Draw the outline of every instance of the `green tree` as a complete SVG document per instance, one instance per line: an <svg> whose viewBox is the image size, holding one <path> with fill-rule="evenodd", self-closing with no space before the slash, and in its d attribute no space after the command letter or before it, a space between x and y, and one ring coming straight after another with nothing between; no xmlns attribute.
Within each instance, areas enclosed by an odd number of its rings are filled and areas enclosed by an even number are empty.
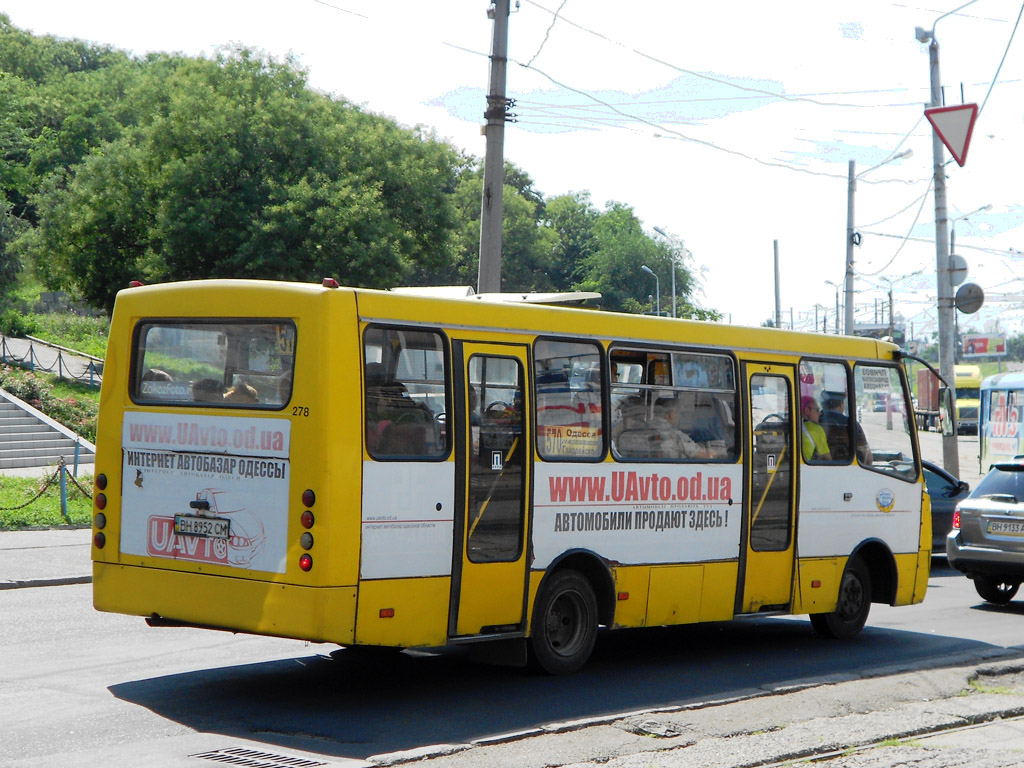
<svg viewBox="0 0 1024 768"><path fill-rule="evenodd" d="M161 93L143 123L84 159L66 184L52 183L35 198L41 213L40 227L21 242L22 252L42 267L47 285L74 288L92 303L109 308L126 272L154 281L222 277L247 277L316 280L331 274L347 284L380 287L408 282L409 277L443 267L450 259L454 214L450 198L461 159L452 147L307 89L305 74L289 62L278 62L243 48L212 59L186 59L147 73L149 93Z"/></svg>
<svg viewBox="0 0 1024 768"><path fill-rule="evenodd" d="M581 277L577 284L578 289L602 293L602 307L614 311L637 312L653 312L656 304L655 289L656 281L640 268L646 264L658 277L662 291L661 308L670 310L671 294L666 302L667 279L671 273L671 255L667 246L648 237L643 231L641 223L630 206L613 201L598 217L593 226L595 249L584 258L579 273Z"/></svg>
<svg viewBox="0 0 1024 768"><path fill-rule="evenodd" d="M600 215L591 202L589 192L563 194L548 200L545 207L546 224L557 236L550 272L551 281L557 290L568 290L582 274L586 260L594 252L596 245L594 227Z"/></svg>
<svg viewBox="0 0 1024 768"><path fill-rule="evenodd" d="M1006 347L1007 355L1005 360L1012 361L1024 361L1024 334L1018 334L1006 338Z"/></svg>
<svg viewBox="0 0 1024 768"><path fill-rule="evenodd" d="M64 40L48 36L34 36L13 26L7 16L0 14L0 156L0 189L12 205L17 216L34 223L37 215L28 198L50 174L65 174L89 152L120 135L135 107L130 89L140 76L140 68L122 52L76 40Z"/></svg>
<svg viewBox="0 0 1024 768"><path fill-rule="evenodd" d="M541 207L528 175L511 165L506 168L506 178L512 177L519 186L503 185L503 195L501 284L503 291L550 291L557 287L550 274L558 236L548 228L539 225L536 216ZM458 219L457 247L450 269L439 273L437 283L477 286L478 278L481 200L483 185L483 169L478 162L463 169L453 200Z"/></svg>
<svg viewBox="0 0 1024 768"><path fill-rule="evenodd" d="M28 224L13 213L13 206L0 196L0 294L8 292L15 284L22 265L16 253L9 248L10 243L22 232L28 229Z"/></svg>

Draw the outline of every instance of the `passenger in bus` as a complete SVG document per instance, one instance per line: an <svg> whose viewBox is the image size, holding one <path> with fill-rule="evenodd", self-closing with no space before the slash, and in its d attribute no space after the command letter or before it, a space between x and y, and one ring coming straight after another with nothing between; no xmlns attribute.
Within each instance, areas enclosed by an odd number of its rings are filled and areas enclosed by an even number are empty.
<svg viewBox="0 0 1024 768"><path fill-rule="evenodd" d="M173 378L171 374L161 369L155 368L150 368L145 371L142 378L143 381L155 381L172 382Z"/></svg>
<svg viewBox="0 0 1024 768"><path fill-rule="evenodd" d="M849 443L848 418L845 404L846 392L837 390L824 390L822 394L823 408L819 422L825 431L833 460L847 461L853 456ZM856 434L856 451L858 462L866 467L872 463L872 453L860 424L855 424Z"/></svg>
<svg viewBox="0 0 1024 768"><path fill-rule="evenodd" d="M801 411L803 419L802 432L802 449L804 462L819 461L831 461L831 454L825 432L819 423L821 416L821 408L813 396L803 396L801 402Z"/></svg>
<svg viewBox="0 0 1024 768"><path fill-rule="evenodd" d="M367 363L365 370L366 396L367 444L370 451L377 455L421 455L425 453L429 438L437 439L433 415L427 406L411 397L404 383L389 378L382 363Z"/></svg>
<svg viewBox="0 0 1024 768"><path fill-rule="evenodd" d="M207 378L196 381L192 384L191 389L193 401L198 402L219 402L223 400L224 386L222 382L212 378Z"/></svg>
<svg viewBox="0 0 1024 768"><path fill-rule="evenodd" d="M223 396L224 401L239 404L255 404L259 402L257 390L252 386L245 383L240 383L231 387Z"/></svg>
<svg viewBox="0 0 1024 768"><path fill-rule="evenodd" d="M699 457L704 455L703 450L688 433L679 428L679 404L673 397L662 397L656 401L653 416L649 423L648 427L656 432L659 445L656 452L661 454L659 458L670 458L674 459Z"/></svg>

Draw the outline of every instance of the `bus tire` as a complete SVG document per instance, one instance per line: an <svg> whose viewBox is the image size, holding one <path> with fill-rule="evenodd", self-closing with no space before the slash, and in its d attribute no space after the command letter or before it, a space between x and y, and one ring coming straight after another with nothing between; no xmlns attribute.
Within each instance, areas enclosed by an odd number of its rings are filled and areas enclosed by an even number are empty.
<svg viewBox="0 0 1024 768"><path fill-rule="evenodd" d="M975 588L980 597L986 601L998 605L1007 605L1017 593L1019 586L1019 582L988 576L975 576L974 581Z"/></svg>
<svg viewBox="0 0 1024 768"><path fill-rule="evenodd" d="M836 639L850 639L859 634L866 622L870 609L872 591L870 573L862 560L855 556L848 563L844 571L840 585L836 609L830 613L811 614L810 619L813 626L820 636Z"/></svg>
<svg viewBox="0 0 1024 768"><path fill-rule="evenodd" d="M530 642L531 657L535 665L550 675L568 674L579 670L590 656L595 644L598 625L598 609L596 596L590 582L577 571L563 570L550 575L539 592L534 608Z"/></svg>

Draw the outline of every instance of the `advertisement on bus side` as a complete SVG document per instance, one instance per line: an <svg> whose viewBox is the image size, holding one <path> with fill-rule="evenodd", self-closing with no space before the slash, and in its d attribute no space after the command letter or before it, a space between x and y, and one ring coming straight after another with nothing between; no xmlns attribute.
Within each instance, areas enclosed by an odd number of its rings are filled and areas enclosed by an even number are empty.
<svg viewBox="0 0 1024 768"><path fill-rule="evenodd" d="M578 464L537 463L536 467L534 522L535 567L545 567L553 557L570 548L588 548L623 564L693 562L739 557L741 522L742 467L738 465L655 465L634 464L582 466Z"/></svg>

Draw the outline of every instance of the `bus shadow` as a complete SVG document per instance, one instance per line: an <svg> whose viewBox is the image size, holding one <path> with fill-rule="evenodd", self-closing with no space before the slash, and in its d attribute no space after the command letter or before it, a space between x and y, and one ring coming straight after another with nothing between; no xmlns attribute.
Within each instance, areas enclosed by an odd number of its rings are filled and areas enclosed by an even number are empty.
<svg viewBox="0 0 1024 768"><path fill-rule="evenodd" d="M818 638L805 619L762 618L724 623L603 633L588 665L577 675L554 678L522 670L471 664L462 651L446 649L430 654L409 653L369 654L344 649L333 654L196 671L119 684L109 688L114 695L195 730L330 756L358 759L435 744L460 744L550 724L611 715L616 713L715 700L815 679L891 674L894 668L942 667L966 652L991 649L989 644L950 637L868 626L857 640L843 643Z"/></svg>

